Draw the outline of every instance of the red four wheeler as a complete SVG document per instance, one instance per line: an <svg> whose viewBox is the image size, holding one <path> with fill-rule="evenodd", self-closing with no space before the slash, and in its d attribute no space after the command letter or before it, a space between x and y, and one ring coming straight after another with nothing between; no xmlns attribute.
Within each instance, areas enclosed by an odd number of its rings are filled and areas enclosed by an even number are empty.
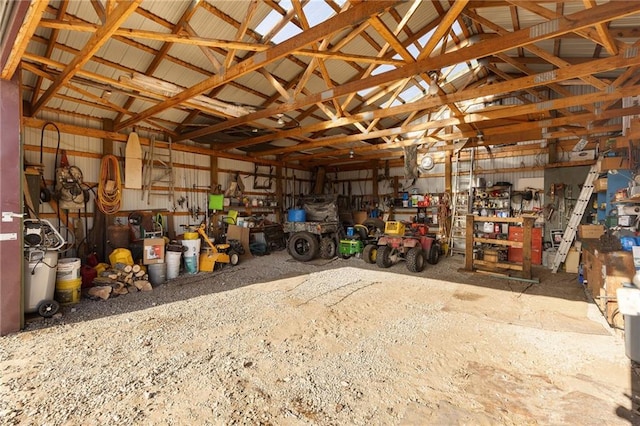
<svg viewBox="0 0 640 426"><path fill-rule="evenodd" d="M369 246L365 247L365 253L375 252L375 256L363 256L368 263L375 263L382 268L388 268L399 261L404 260L410 272L422 272L426 266L425 262L432 264L437 264L442 250L439 241L430 236L426 235L426 226L420 226L412 227L412 232L405 234L405 226L400 222L389 221L385 227L385 235L379 238L377 246Z"/></svg>

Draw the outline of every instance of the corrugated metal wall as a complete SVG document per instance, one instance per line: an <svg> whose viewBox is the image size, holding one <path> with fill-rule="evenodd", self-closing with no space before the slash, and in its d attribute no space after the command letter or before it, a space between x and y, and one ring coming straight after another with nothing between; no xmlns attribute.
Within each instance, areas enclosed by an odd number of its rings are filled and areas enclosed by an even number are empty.
<svg viewBox="0 0 640 426"><path fill-rule="evenodd" d="M141 190L123 188L121 210L113 216L122 224L127 223L129 213L135 211L174 212L174 230L179 234L183 232L183 226L200 224L207 217L208 197L211 192L211 156L173 150L174 196L172 201L165 195L153 195L147 199ZM240 216L247 215L265 216L272 221L276 220L275 212L276 174L275 167L259 166L256 173L253 163L219 158L217 182L223 192L228 188L238 172L244 187L243 197L232 199L228 209L238 210ZM83 182L94 189L87 206L86 225L90 230L93 225L92 219L95 208L94 200L100 173L103 145L102 139L85 136L60 133L58 164L64 149L70 165L78 167L82 171ZM26 127L23 132L25 162L29 164L40 164L40 142L42 133L44 176L48 183L49 188L53 189L55 152L58 144L58 136L54 126L48 124L44 130ZM311 192L310 173L298 170L283 169L284 179L285 208L293 205L293 195ZM126 142L113 142L114 154L120 158L120 169L123 185L126 179L124 175L124 155ZM57 222L56 213L48 204L41 204L38 213L62 228L66 224ZM72 125L94 129L97 123L78 118ZM156 148L156 158L168 158L168 149ZM69 216L78 222L84 211L69 211ZM168 192L166 183L156 183L157 192ZM150 147L142 145L143 157L147 158ZM270 180L271 186L266 188L254 188L255 184L267 187ZM56 116L47 116L47 120L56 121ZM85 225L82 221L77 223L84 230ZM141 139L150 136L140 132Z"/></svg>

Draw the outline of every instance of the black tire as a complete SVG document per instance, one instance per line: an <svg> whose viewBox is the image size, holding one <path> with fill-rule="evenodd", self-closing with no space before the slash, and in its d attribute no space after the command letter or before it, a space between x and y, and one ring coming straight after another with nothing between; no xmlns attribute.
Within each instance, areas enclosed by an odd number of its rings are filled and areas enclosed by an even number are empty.
<svg viewBox="0 0 640 426"><path fill-rule="evenodd" d="M414 247L408 251L405 258L406 262L407 269L411 272L422 272L425 267L425 255L423 250L419 247Z"/></svg>
<svg viewBox="0 0 640 426"><path fill-rule="evenodd" d="M46 318L52 317L54 315L58 312L60 306L58 302L54 300L46 300L39 303L37 307L38 314Z"/></svg>
<svg viewBox="0 0 640 426"><path fill-rule="evenodd" d="M236 251L232 250L227 254L229 255L230 263L232 266L236 266L239 262L240 258L238 253Z"/></svg>
<svg viewBox="0 0 640 426"><path fill-rule="evenodd" d="M384 233L385 227L385 223L383 220L375 218L368 218L361 224L365 226L366 226L369 231L369 234L376 233L380 234ZM371 232L373 231L378 231L376 232Z"/></svg>
<svg viewBox="0 0 640 426"><path fill-rule="evenodd" d="M339 253L338 256L342 259L346 259L344 260L351 258L351 255L347 254L345 254Z"/></svg>
<svg viewBox="0 0 640 426"><path fill-rule="evenodd" d="M427 262L433 265L437 264L439 262L440 256L440 246L439 244L434 242L431 246L427 259Z"/></svg>
<svg viewBox="0 0 640 426"><path fill-rule="evenodd" d="M377 259L378 246L373 244L369 244L364 247L362 256L365 262L369 264L375 264Z"/></svg>
<svg viewBox="0 0 640 426"><path fill-rule="evenodd" d="M367 240L368 236L368 232L369 232L367 227L363 225L355 225L354 228L354 237L352 238L358 238L363 241Z"/></svg>
<svg viewBox="0 0 640 426"><path fill-rule="evenodd" d="M309 232L304 231L302 232L297 232L292 235L289 240L289 252L294 259L304 262L314 259L318 255L319 246L317 238Z"/></svg>
<svg viewBox="0 0 640 426"><path fill-rule="evenodd" d="M323 237L320 242L319 250L321 258L326 259L332 259L336 254L336 244L334 240L328 237Z"/></svg>
<svg viewBox="0 0 640 426"><path fill-rule="evenodd" d="M392 264L391 258L391 253L393 249L389 246L380 246L377 251L376 258L376 263L378 267L383 268L389 268Z"/></svg>

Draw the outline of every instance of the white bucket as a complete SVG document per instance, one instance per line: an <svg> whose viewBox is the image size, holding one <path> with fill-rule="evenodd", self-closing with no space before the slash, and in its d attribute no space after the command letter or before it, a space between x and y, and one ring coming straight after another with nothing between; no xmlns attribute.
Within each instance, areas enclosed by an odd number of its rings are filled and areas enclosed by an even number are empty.
<svg viewBox="0 0 640 426"><path fill-rule="evenodd" d="M199 270L200 240L201 239L195 240L181 240L182 245L188 249L183 253L185 261L185 269L188 273L193 274L197 273Z"/></svg>
<svg viewBox="0 0 640 426"><path fill-rule="evenodd" d="M199 256L200 252L200 247L201 243L200 239L196 239L194 240L181 240L181 244L185 247L186 247L186 251L184 253L184 257Z"/></svg>
<svg viewBox="0 0 640 426"><path fill-rule="evenodd" d="M80 276L81 264L81 260L78 258L66 258L58 260L56 279L56 281L66 281L75 280L82 277Z"/></svg>
<svg viewBox="0 0 640 426"><path fill-rule="evenodd" d="M156 286L165 282L166 280L166 263L159 263L157 264L153 264L147 265L148 270L149 274L149 279L152 285Z"/></svg>
<svg viewBox="0 0 640 426"><path fill-rule="evenodd" d="M166 279L173 279L178 277L180 270L180 265L182 252L168 251L165 254L165 259L167 267L166 274Z"/></svg>

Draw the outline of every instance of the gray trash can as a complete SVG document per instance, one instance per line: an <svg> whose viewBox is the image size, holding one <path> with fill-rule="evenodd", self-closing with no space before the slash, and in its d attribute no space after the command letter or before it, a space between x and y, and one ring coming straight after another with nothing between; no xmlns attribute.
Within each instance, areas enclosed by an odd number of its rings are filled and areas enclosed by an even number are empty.
<svg viewBox="0 0 640 426"><path fill-rule="evenodd" d="M631 360L640 363L640 316L630 315L624 315L625 353Z"/></svg>

